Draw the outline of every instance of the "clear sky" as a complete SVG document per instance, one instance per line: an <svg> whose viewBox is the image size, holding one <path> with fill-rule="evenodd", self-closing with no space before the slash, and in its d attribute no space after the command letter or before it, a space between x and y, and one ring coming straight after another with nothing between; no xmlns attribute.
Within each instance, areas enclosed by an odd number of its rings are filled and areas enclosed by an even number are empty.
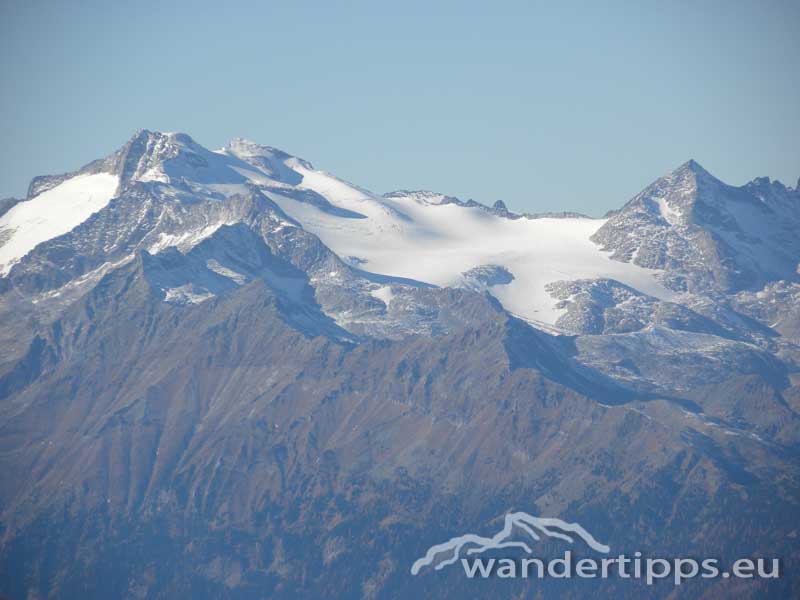
<svg viewBox="0 0 800 600"><path fill-rule="evenodd" d="M275 146L310 160L316 166L379 193L401 188L428 189L488 203L501 198L515 211L576 210L598 215L622 203L654 179L692 157L723 180L737 185L764 174L794 186L800 176L800 1L710 2L382 2L289 1L275 2L125 2L0 0L0 196L22 196L32 176L69 171L117 149L139 128L187 132L204 145L216 149L237 135Z"/></svg>

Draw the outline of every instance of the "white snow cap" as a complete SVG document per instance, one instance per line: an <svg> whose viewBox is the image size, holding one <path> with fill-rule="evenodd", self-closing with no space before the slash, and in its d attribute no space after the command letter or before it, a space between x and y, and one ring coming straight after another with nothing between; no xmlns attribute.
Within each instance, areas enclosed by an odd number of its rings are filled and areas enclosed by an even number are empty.
<svg viewBox="0 0 800 600"><path fill-rule="evenodd" d="M18 203L0 218L0 275L6 275L14 264L39 244L69 232L107 205L116 192L119 182L118 177L107 173L78 175L28 200Z"/></svg>

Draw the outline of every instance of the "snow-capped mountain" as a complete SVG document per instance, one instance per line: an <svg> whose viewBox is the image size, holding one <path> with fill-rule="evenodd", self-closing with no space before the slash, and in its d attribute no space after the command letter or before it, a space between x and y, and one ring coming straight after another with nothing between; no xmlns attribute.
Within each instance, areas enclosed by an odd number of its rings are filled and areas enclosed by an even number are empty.
<svg viewBox="0 0 800 600"><path fill-rule="evenodd" d="M655 327L709 334L769 347L775 318L765 316L755 292L777 280L795 286L800 249L794 232L799 218L798 191L761 178L739 189L723 184L692 160L657 181L604 220L569 213L547 216L517 215L499 205L490 207L423 190L375 194L316 169L309 162L271 147L236 138L221 150L209 151L184 134L139 131L122 149L73 173L35 178L25 200L13 203L0 218L0 267L5 287L17 291L15 305L25 312L57 314L111 271L134 260L140 251L157 256L172 247L190 260L202 244L205 265L196 264L178 277L153 276L167 303L199 303L261 276L298 307L312 299L329 318L354 335L393 336L447 329L437 289L463 289L489 292L511 313L547 331L589 334L633 333ZM310 295L297 296L298 284L275 273L288 271L301 272ZM277 272L263 270L265 251ZM790 311L781 325L794 332ZM241 251L254 243L264 248ZM736 293L752 295L737 302Z"/></svg>
<svg viewBox="0 0 800 600"><path fill-rule="evenodd" d="M329 271L314 271L315 288L335 286L336 277L360 279L367 314L379 302L387 308L411 287L479 287L488 291L512 313L545 328L586 333L596 332L596 326L582 326L574 311L579 282L608 281L632 291L650 305L667 302L673 311L690 310L697 300L693 293L755 290L772 280L796 281L800 247L795 232L800 224L799 192L763 178L737 189L721 183L692 160L660 179L606 219L571 216L536 217L511 214L504 206L492 208L431 192L395 192L379 196L312 167L310 163L273 148L237 138L220 151L208 151L186 135L141 131L116 153L67 175L35 178L26 199L13 205L0 219L0 271L27 293L60 296L62 286L90 284L112 267L131 260L138 250L154 254L172 246L185 253L222 227L243 223L265 232L264 239L280 254L280 237L314 235L331 253ZM167 300L200 301L214 294L197 280L194 294L166 293ZM369 315L342 309L336 320L373 320ZM473 274L493 268L503 269L504 277L474 278ZM637 318L640 328L655 321ZM625 312L631 303L625 302L614 310Z"/></svg>
<svg viewBox="0 0 800 600"><path fill-rule="evenodd" d="M798 564L794 543L782 526L798 511L800 427L799 191L761 178L740 188L724 185L691 160L601 220L570 213L526 216L429 191L369 192L277 149L240 139L212 152L185 135L140 131L123 148L72 173L34 178L26 199L0 201L0 580L22 564L36 581L4 586L15 593L39 588L69 596L108 597L108 590L85 590L80 573L96 568L117 597L311 597L315 595L406 597L422 594L429 581L402 579L410 567L397 562L482 520L521 509L564 516L595 529L618 548L658 539L658 553L750 556L764 547L779 548L788 564ZM111 547L132 560L107 560Z"/></svg>
<svg viewBox="0 0 800 600"><path fill-rule="evenodd" d="M800 191L761 177L739 188L724 184L692 160L649 186L612 215L592 239L614 253L615 259L663 271L660 279L674 290L707 291L711 289L733 291L761 286L771 281L784 279L798 282L798 261L800 257Z"/></svg>

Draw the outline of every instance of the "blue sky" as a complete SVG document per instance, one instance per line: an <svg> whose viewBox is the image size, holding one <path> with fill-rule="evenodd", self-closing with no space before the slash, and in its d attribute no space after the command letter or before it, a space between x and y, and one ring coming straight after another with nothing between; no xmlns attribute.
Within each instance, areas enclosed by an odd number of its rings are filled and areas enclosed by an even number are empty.
<svg viewBox="0 0 800 600"><path fill-rule="evenodd" d="M607 3L465 2L55 2L0 0L0 196L22 196L32 176L68 171L118 148L139 128L186 132L212 149L239 135L303 156L318 167L379 193L399 188L429 189L489 203L501 198L515 210L579 210L595 216L620 205L650 181L692 157L722 179L738 185L763 174L795 186L800 171L800 3L787 1L733 2L611 2Z"/></svg>

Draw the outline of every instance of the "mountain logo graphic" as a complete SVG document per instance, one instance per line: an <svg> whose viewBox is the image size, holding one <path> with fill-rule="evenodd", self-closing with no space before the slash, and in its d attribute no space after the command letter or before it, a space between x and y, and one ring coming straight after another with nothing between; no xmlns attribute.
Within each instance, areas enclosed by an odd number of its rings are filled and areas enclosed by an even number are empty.
<svg viewBox="0 0 800 600"><path fill-rule="evenodd" d="M519 548L532 555L531 541L539 541L542 536L564 540L573 544L576 537L582 539L592 550L608 555L610 547L597 541L589 532L577 523L569 523L557 518L546 518L533 516L524 512L513 512L505 515L503 528L492 537L485 537L470 533L455 537L443 543L431 546L423 557L415 561L411 568L411 575L417 575L423 567L432 566L436 571L454 563L463 556L479 554L489 550L509 548Z"/></svg>

